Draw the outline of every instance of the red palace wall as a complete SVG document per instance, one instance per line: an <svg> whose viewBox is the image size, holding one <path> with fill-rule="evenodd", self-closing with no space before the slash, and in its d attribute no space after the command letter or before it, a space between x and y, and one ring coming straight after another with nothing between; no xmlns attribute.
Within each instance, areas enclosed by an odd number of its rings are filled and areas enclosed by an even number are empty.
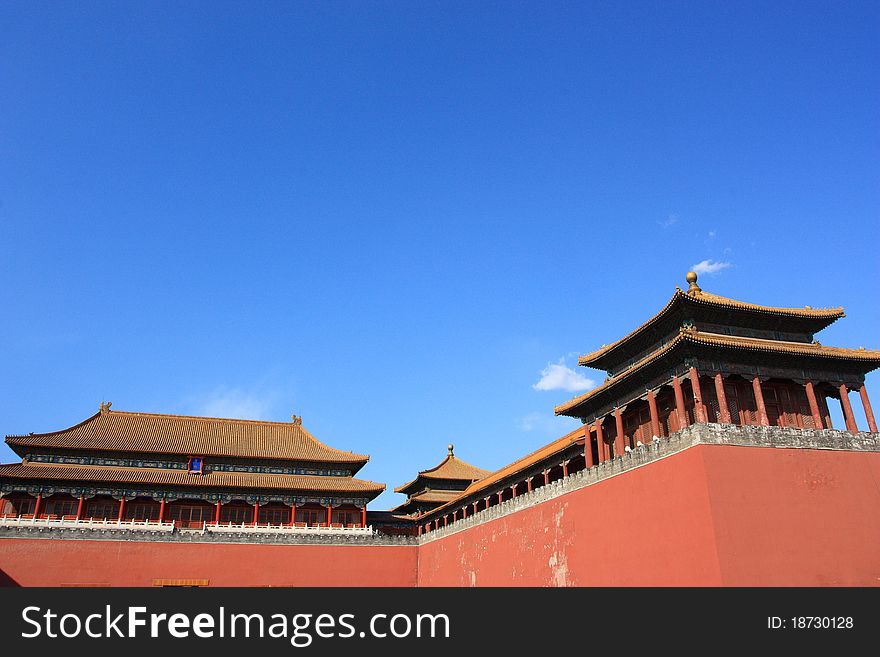
<svg viewBox="0 0 880 657"><path fill-rule="evenodd" d="M154 579L208 579L210 586L648 586L853 585L880 586L880 503L880 453L700 444L528 508L417 546L272 545L0 538L0 584L33 586L84 585L151 586Z"/></svg>
<svg viewBox="0 0 880 657"><path fill-rule="evenodd" d="M30 586L152 586L154 579L186 580L207 578L209 586L416 586L416 546L369 546L213 544L151 542L27 539L0 539L0 584Z"/></svg>
<svg viewBox="0 0 880 657"><path fill-rule="evenodd" d="M880 505L876 504L880 481L880 453L701 445L540 504L422 545L419 554L419 586L621 586L880 585Z"/></svg>

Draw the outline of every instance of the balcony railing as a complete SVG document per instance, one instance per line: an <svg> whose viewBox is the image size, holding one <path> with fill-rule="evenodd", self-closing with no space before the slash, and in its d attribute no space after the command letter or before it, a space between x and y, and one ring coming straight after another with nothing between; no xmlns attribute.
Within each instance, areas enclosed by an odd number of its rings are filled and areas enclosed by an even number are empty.
<svg viewBox="0 0 880 657"><path fill-rule="evenodd" d="M175 528L173 522L160 522L152 520L134 520L100 519L92 518L78 519L74 516L66 516L62 517L50 516L36 517L32 515L24 515L20 516L0 516L0 527L26 527L67 528L109 530L122 530L143 529L170 532Z"/></svg>
<svg viewBox="0 0 880 657"><path fill-rule="evenodd" d="M333 523L329 528L326 524L318 525L310 525L305 523L285 524L260 524L256 526L251 523L238 523L226 522L216 523L205 523L204 530L208 532L230 532L246 534L253 533L286 534L302 533L307 534L365 534L370 535L374 532L372 526L348 525Z"/></svg>

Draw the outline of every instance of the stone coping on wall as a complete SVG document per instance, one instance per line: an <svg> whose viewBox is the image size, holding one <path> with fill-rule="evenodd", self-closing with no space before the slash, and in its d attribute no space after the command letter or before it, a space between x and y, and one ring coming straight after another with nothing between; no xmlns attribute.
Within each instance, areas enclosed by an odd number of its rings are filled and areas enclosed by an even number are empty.
<svg viewBox="0 0 880 657"><path fill-rule="evenodd" d="M763 448L803 449L869 452L880 452L880 434L865 432L852 433L847 431L828 429L800 429L764 426L744 426L711 423L691 425L680 431L586 470L582 470L486 509L419 536L419 545L427 543L542 503L670 456L697 445L726 445Z"/></svg>
<svg viewBox="0 0 880 657"><path fill-rule="evenodd" d="M24 538L224 544L399 546L424 544L542 503L670 456L697 445L727 445L764 448L805 449L868 452L880 452L880 433L852 432L837 430L796 429L764 426L743 426L716 424L694 424L681 431L610 460L533 490L421 536L402 536L354 534L350 535L261 533L245 534L232 532L177 529L171 532L142 528L122 529L28 526L0 526L0 538Z"/></svg>
<svg viewBox="0 0 880 657"><path fill-rule="evenodd" d="M417 545L417 538L413 536L397 536L374 534L346 534L266 533L245 534L233 532L175 529L172 533L139 528L122 530L118 529L86 529L33 526L0 526L0 539L10 538L81 540L223 544L315 545L374 546L394 546Z"/></svg>

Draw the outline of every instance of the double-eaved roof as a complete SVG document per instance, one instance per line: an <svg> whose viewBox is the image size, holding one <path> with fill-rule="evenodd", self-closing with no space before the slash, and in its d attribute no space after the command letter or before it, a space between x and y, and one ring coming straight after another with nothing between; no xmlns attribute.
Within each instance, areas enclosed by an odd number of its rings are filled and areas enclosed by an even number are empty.
<svg viewBox="0 0 880 657"><path fill-rule="evenodd" d="M426 470L420 471L415 479L394 489L393 491L410 495L426 489L432 488L430 480L442 480L464 482L470 483L481 479L489 475L491 471L476 467L463 461L454 455L453 446L449 444L447 457L436 466Z"/></svg>
<svg viewBox="0 0 880 657"><path fill-rule="evenodd" d="M625 400L629 387L643 383L658 371L697 353L708 353L707 349L719 350L751 363L767 355L806 358L806 362L827 361L848 362L867 372L880 366L880 351L824 346L813 339L813 334L845 315L842 307L816 309L808 306L801 308L765 306L736 300L705 292L697 284L697 275L689 271L687 278L690 286L686 293L678 288L663 309L623 338L579 358L579 365L607 370L609 376L602 385L555 407L555 414L586 418L598 408Z"/></svg>
<svg viewBox="0 0 880 657"><path fill-rule="evenodd" d="M815 309L809 306L797 308L767 306L744 302L705 292L696 285L695 274L687 293L677 288L669 302L656 314L630 333L609 345L604 345L598 349L579 358L579 365L610 371L634 353L638 353L649 347L663 336L674 332L683 322L697 318L701 320L726 325L747 326L780 332L812 334L819 331L845 315L843 307Z"/></svg>

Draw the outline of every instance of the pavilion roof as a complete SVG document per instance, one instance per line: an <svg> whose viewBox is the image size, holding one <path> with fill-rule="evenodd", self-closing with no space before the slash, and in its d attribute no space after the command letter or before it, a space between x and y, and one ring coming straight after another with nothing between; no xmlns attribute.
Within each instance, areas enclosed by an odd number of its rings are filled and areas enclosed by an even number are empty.
<svg viewBox="0 0 880 657"><path fill-rule="evenodd" d="M775 354L784 354L860 362L869 366L867 372L880 366L880 351L826 346L816 342L810 343L792 342L704 332L692 329L681 329L678 335L670 341L607 380L598 387L555 407L555 415L565 414L590 399L618 385L682 345L688 344L721 347L739 351Z"/></svg>
<svg viewBox="0 0 880 657"><path fill-rule="evenodd" d="M420 471L415 479L394 489L395 492L405 492L422 479L447 480L454 480L471 482L486 477L491 471L476 467L463 461L454 455L453 446L449 445L447 457L436 466L426 470Z"/></svg>
<svg viewBox="0 0 880 657"><path fill-rule="evenodd" d="M303 491L357 493L374 497L384 490L384 484L342 476L325 476L290 474L275 474L213 471L202 474L174 469L121 467L111 466L28 463L0 465L0 479L137 484L226 489Z"/></svg>
<svg viewBox="0 0 880 657"><path fill-rule="evenodd" d="M843 307L815 309L809 306L798 308L767 306L739 301L703 291L696 284L696 274L688 273L694 277L690 288L686 293L677 287L671 299L660 311L636 329L620 339L612 343L580 357L578 364L603 369L610 360L624 358L625 349L643 336L650 336L651 331L677 310L689 307L695 310L708 309L744 312L754 317L798 319L809 323L811 331L820 330L845 315Z"/></svg>
<svg viewBox="0 0 880 657"><path fill-rule="evenodd" d="M441 490L435 489L426 491L411 496L405 501L399 505L391 509L391 512L402 512L409 506L416 502L432 504L443 504L459 497L463 492L459 490Z"/></svg>
<svg viewBox="0 0 880 657"><path fill-rule="evenodd" d="M453 505L462 498L475 495L492 488L495 484L513 475L520 473L574 445L583 444L584 434L584 428L577 428L564 436L503 467L484 478L471 484L466 490L457 493L455 497L445 504L429 512L432 513Z"/></svg>
<svg viewBox="0 0 880 657"><path fill-rule="evenodd" d="M293 422L278 422L112 411L102 403L102 410L75 426L55 432L6 437L6 442L20 455L25 447L41 447L145 453L256 458L362 465L368 461L370 457L332 448L319 441L295 418Z"/></svg>

